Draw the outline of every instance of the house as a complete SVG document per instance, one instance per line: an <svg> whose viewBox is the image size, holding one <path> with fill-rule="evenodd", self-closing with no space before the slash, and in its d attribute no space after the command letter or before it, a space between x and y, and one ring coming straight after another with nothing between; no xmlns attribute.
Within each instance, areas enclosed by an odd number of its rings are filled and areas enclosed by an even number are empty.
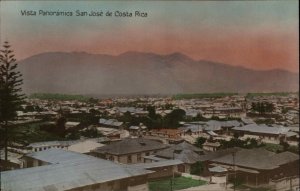
<svg viewBox="0 0 300 191"><path fill-rule="evenodd" d="M4 171L9 170L19 169L20 168L20 164L12 162L8 160L6 161L2 159L0 159L0 171Z"/></svg>
<svg viewBox="0 0 300 191"><path fill-rule="evenodd" d="M246 125L250 124L254 124L255 123L253 119L245 117L241 117L242 122Z"/></svg>
<svg viewBox="0 0 300 191"><path fill-rule="evenodd" d="M184 133L180 134L184 136L187 135L192 135L197 136L201 134L202 134L204 128L203 125L197 124L184 124L184 126L177 129L183 130L181 131Z"/></svg>
<svg viewBox="0 0 300 191"><path fill-rule="evenodd" d="M79 122L73 122L69 121L65 123L65 128L68 130L76 127L81 123Z"/></svg>
<svg viewBox="0 0 300 191"><path fill-rule="evenodd" d="M94 138L92 139L83 139L68 141L54 141L38 142L29 144L26 148L29 153L32 152L36 152L50 149L55 148L66 150L68 150L81 153L89 153L89 151L102 146L105 145L100 143L102 138Z"/></svg>
<svg viewBox="0 0 300 191"><path fill-rule="evenodd" d="M288 181L291 179L299 179L299 155L289 152L278 153L278 154L271 152L261 148L257 148L255 149L239 149L237 150L219 157L218 156L211 159L209 159L208 166L213 167L219 166L227 169L228 173L228 179L232 181L235 177L245 184L250 186L254 186L269 185L278 186L278 181ZM299 187L299 181L298 184Z"/></svg>
<svg viewBox="0 0 300 191"><path fill-rule="evenodd" d="M100 143L97 142L97 139L85 139L87 140L83 140L79 142L77 142L69 146L67 150L70 151L86 154L89 154L91 150L93 150L100 147L104 146L104 144Z"/></svg>
<svg viewBox="0 0 300 191"><path fill-rule="evenodd" d="M220 117L224 116L225 117L244 117L246 116L246 112L242 109L244 108L238 107L226 107L222 106L224 107L218 107L214 108L214 114L216 114L216 116Z"/></svg>
<svg viewBox="0 0 300 191"><path fill-rule="evenodd" d="M172 139L176 140L177 139L181 139L181 135L183 135L183 134L182 130L178 129L170 129L163 128L159 129L153 129L148 132L149 135L151 136L155 136L164 138L168 139Z"/></svg>
<svg viewBox="0 0 300 191"><path fill-rule="evenodd" d="M209 151L216 151L220 145L220 143L218 142L209 142L207 141L202 145L204 150Z"/></svg>
<svg viewBox="0 0 300 191"><path fill-rule="evenodd" d="M131 126L128 128L131 135L136 136L143 135L141 134L146 134L147 127L142 123L140 123L139 126Z"/></svg>
<svg viewBox="0 0 300 191"><path fill-rule="evenodd" d="M124 115L124 113L128 112L132 115L137 116L144 116L148 115L148 111L144 111L143 108L127 107L118 107L114 108L115 112L119 114L120 115Z"/></svg>
<svg viewBox="0 0 300 191"><path fill-rule="evenodd" d="M210 183L213 183L224 184L225 188L226 187L227 179L227 174L228 170L227 169L220 166L215 166L213 167L212 167L208 169L211 174L210 181Z"/></svg>
<svg viewBox="0 0 300 191"><path fill-rule="evenodd" d="M178 166L183 164L183 162L179 160L175 159L176 160L163 160L155 162L147 163L140 163L128 165L137 168L141 168L146 170L150 170L154 172L150 174L149 173L148 180L155 180L164 178L171 177L176 174L178 174Z"/></svg>
<svg viewBox="0 0 300 191"><path fill-rule="evenodd" d="M210 161L216 158L223 157L221 156L229 155L241 149L239 148L231 148L227 149L219 150L212 152L205 152L204 155L200 155L198 161L202 163L204 168L201 174L201 175L207 177L207 176L211 176L211 174L209 170L209 165Z"/></svg>
<svg viewBox="0 0 300 191"><path fill-rule="evenodd" d="M5 153L4 149L1 149L0 152L0 171L3 171L17 169L22 167L22 162L18 159L23 156L23 153L18 150L16 150L10 147L8 147L7 160L6 162L5 159Z"/></svg>
<svg viewBox="0 0 300 191"><path fill-rule="evenodd" d="M235 120L227 121L221 121L211 120L207 122L206 123L204 126L204 131L209 132L207 131L211 131L218 134L229 134L231 129L234 127L236 127L240 126L240 124L239 122Z"/></svg>
<svg viewBox="0 0 300 191"><path fill-rule="evenodd" d="M124 128L123 127L122 124L123 126L123 122L120 122L115 119L107 119L109 120L102 118L99 119L99 124L105 127L110 127L120 129Z"/></svg>
<svg viewBox="0 0 300 191"><path fill-rule="evenodd" d="M96 127L97 131L106 137L112 139L120 139L121 135L121 133L118 129L105 127Z"/></svg>
<svg viewBox="0 0 300 191"><path fill-rule="evenodd" d="M52 141L38 142L32 143L27 146L27 149L32 152L42 151L45 150L53 148L58 148L67 150L68 147L72 144L78 141L78 140L76 141Z"/></svg>
<svg viewBox="0 0 300 191"><path fill-rule="evenodd" d="M204 154L203 150L188 143L184 141L184 142L177 144L163 150L159 151L155 154L155 157L159 158L168 159L177 159L183 162L184 163L178 166L178 171L180 172L189 173L191 169L191 166L196 163L199 159L199 156Z"/></svg>
<svg viewBox="0 0 300 191"><path fill-rule="evenodd" d="M141 138L127 138L120 141L114 142L104 146L91 151L91 155L101 158L116 162L116 163L131 164L144 162L143 159L144 156L148 156L155 153L160 150L167 148L168 146L158 141L149 139Z"/></svg>
<svg viewBox="0 0 300 191"><path fill-rule="evenodd" d="M290 129L285 127L280 126L272 127L265 125L250 124L240 127L236 127L232 128L233 133L238 133L240 136L258 139L262 140L263 142L279 144L281 140L282 141L292 140L292 136L296 138L297 134L297 133L290 131Z"/></svg>
<svg viewBox="0 0 300 191"><path fill-rule="evenodd" d="M65 190L97 191L102 190L129 191L141 190L142 191L148 191L147 178L152 171L126 166L119 165L112 162L87 155L58 149L51 149L48 150L32 153L23 157L24 163L30 164L34 164L35 168L28 168L3 172L1 172L1 190L6 191L25 191L58 190L56 191Z"/></svg>

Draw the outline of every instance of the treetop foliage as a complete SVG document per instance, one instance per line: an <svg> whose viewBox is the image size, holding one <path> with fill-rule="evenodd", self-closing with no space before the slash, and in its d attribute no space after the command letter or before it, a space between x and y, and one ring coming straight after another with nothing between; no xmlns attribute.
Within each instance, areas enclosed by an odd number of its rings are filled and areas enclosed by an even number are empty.
<svg viewBox="0 0 300 191"><path fill-rule="evenodd" d="M22 102L25 96L21 93L22 90L20 86L23 84L22 75L17 69L17 65L16 61L15 56L11 47L7 41L5 41L3 47L0 51L0 121L6 121L13 120L16 116L16 111L19 106Z"/></svg>

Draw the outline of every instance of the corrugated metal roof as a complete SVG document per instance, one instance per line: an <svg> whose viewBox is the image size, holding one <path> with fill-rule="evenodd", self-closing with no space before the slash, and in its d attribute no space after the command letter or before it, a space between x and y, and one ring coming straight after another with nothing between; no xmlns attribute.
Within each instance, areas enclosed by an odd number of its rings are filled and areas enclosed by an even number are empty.
<svg viewBox="0 0 300 191"><path fill-rule="evenodd" d="M40 147L55 146L68 146L72 144L74 144L81 141L82 140L76 140L74 141L52 141L38 142L32 143L27 146L30 147Z"/></svg>
<svg viewBox="0 0 300 191"><path fill-rule="evenodd" d="M100 118L99 121L100 124L108 125L112 126L116 126L117 127L122 125L123 123L124 122L119 122L115 119L111 119L105 120L107 119Z"/></svg>
<svg viewBox="0 0 300 191"><path fill-rule="evenodd" d="M2 180L1 189L5 191L16 191L25 190L36 191L57 190L65 190L99 183L131 177L134 176L143 175L153 172L139 168L135 168L128 166L122 166L112 162L86 155L57 149L52 149L35 153L34 158L44 159L49 162L53 162L56 164L52 164L43 166L24 169L1 172L1 178Z"/></svg>
<svg viewBox="0 0 300 191"><path fill-rule="evenodd" d="M210 170L208 171L213 172L226 172L227 170L227 169L220 166L216 166L208 169Z"/></svg>
<svg viewBox="0 0 300 191"><path fill-rule="evenodd" d="M203 150L190 144L186 142L184 142L174 145L171 147L157 152L155 155L159 157L163 157L171 159L172 158L178 159L185 163L194 163L199 160L199 156L201 156L197 153L204 151Z"/></svg>
<svg viewBox="0 0 300 191"><path fill-rule="evenodd" d="M142 158L147 159L148 159L156 161L161 161L168 160L168 159L157 157L154 155L148 155L150 156L145 156Z"/></svg>
<svg viewBox="0 0 300 191"><path fill-rule="evenodd" d="M251 168L256 169L273 169L279 167L279 165L285 164L294 161L299 160L299 156L295 154L288 152L286 152L278 154L271 152L261 148L257 148L253 149L241 149L236 152L235 153L235 162L234 164L238 166ZM217 158L210 160L214 162L219 162L223 164L226 164L233 165L233 158L232 154L227 154L227 155Z"/></svg>
<svg viewBox="0 0 300 191"><path fill-rule="evenodd" d="M260 133L273 134L286 134L289 130L288 128L282 127L271 127L264 125L249 124L241 127L234 127L233 130L245 131L252 132Z"/></svg>
<svg viewBox="0 0 300 191"><path fill-rule="evenodd" d="M154 140L142 138L126 138L126 139L106 145L95 150L92 152L103 153L107 153L117 155L121 155L131 153L143 152L155 150L160 150L168 147L169 146L161 143L161 142Z"/></svg>
<svg viewBox="0 0 300 191"><path fill-rule="evenodd" d="M176 160L166 160L157 162L145 163L141 163L129 165L126 166L130 166L146 169L148 169L160 167L171 166L182 164L184 163L180 160L174 159Z"/></svg>

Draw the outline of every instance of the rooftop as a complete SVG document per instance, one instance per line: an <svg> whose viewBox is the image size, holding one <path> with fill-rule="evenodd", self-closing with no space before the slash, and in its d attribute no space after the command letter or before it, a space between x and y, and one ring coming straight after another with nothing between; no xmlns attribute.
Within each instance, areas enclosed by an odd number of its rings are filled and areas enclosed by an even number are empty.
<svg viewBox="0 0 300 191"><path fill-rule="evenodd" d="M249 124L241 127L234 127L233 130L243 131L259 133L272 134L285 134L291 129L284 127L271 127L264 125Z"/></svg>
<svg viewBox="0 0 300 191"><path fill-rule="evenodd" d="M169 148L159 151L155 154L156 156L171 159L178 159L185 163L189 163L189 164L197 162L199 159L200 151L202 154L203 150L188 143L184 141L184 142L174 145Z"/></svg>
<svg viewBox="0 0 300 191"><path fill-rule="evenodd" d="M176 160L165 160L157 162L145 163L141 163L129 165L128 166L136 167L146 169L156 168L160 167L171 166L182 164L183 164L183 162L179 160L175 159Z"/></svg>
<svg viewBox="0 0 300 191"><path fill-rule="evenodd" d="M2 178L1 190L10 191L28 190L32 191L59 190L66 190L89 185L126 178L134 176L145 175L152 172L140 168L136 168L128 166L122 166L109 161L78 153L56 149L50 149L48 150L34 153L29 155L31 157L46 161L53 164L30 168L1 172L1 180Z"/></svg>
<svg viewBox="0 0 300 191"><path fill-rule="evenodd" d="M299 156L295 154L289 152L285 152L277 154L266 150L261 148L256 148L254 149L241 149L236 152L234 156L235 160L234 164L238 166L251 168L256 169L266 169L264 170L272 169L276 168L283 164L294 161L299 160ZM210 160L213 162L220 162L218 163L233 165L233 153L229 154Z"/></svg>
<svg viewBox="0 0 300 191"><path fill-rule="evenodd" d="M158 141L142 138L127 138L120 141L112 143L96 149L92 151L95 152L104 154L107 153L117 155L122 155L130 153L135 153L148 151L157 150L163 149L168 147L168 145L163 144Z"/></svg>

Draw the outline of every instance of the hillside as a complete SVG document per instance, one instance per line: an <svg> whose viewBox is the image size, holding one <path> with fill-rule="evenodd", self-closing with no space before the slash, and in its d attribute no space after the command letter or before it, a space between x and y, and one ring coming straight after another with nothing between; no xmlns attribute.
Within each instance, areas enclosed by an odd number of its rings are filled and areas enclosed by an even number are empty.
<svg viewBox="0 0 300 191"><path fill-rule="evenodd" d="M171 94L181 93L240 92L269 92L298 91L298 74L282 70L257 71L244 68L204 60L196 61L180 53L175 53L167 55L160 55L151 53L133 52L129 52L116 56L96 54L90 54L82 52L74 52L70 53L62 52L49 52L36 55L23 60L19 62L19 68L24 77L24 89L26 93L40 92L59 93L86 94Z"/></svg>

